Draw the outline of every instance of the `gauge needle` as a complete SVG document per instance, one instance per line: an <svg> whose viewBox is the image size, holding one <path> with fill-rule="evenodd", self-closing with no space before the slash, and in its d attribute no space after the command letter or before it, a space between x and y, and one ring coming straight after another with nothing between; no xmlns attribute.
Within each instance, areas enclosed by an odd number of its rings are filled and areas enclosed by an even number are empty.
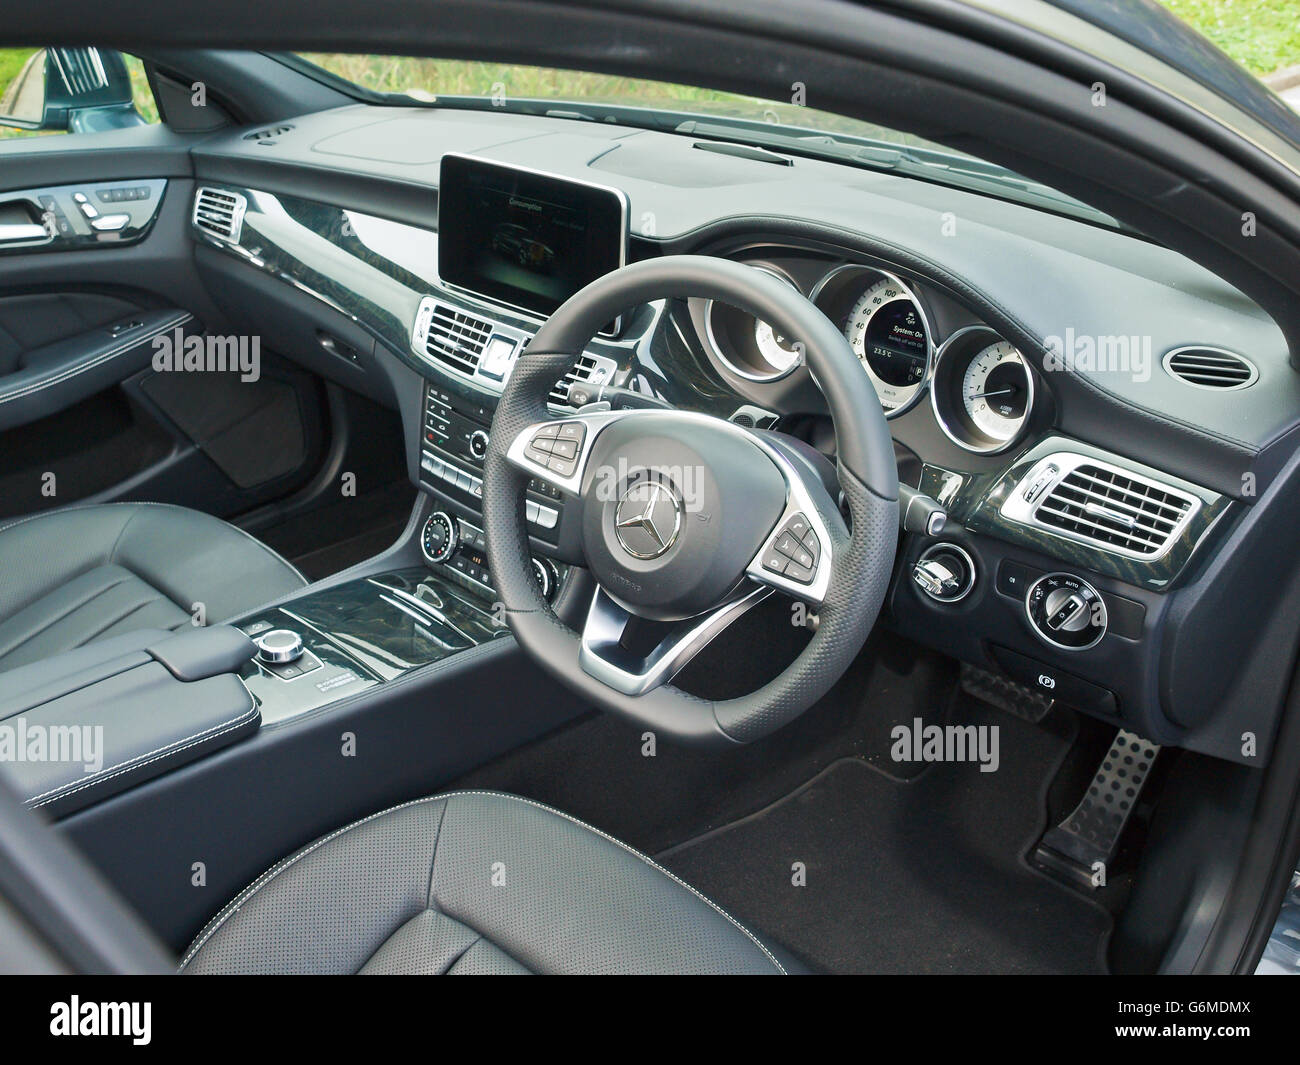
<svg viewBox="0 0 1300 1065"><path fill-rule="evenodd" d="M1005 389L972 394L967 398L986 398L995 396L1011 394L1015 393L1016 389L1013 387Z"/></svg>

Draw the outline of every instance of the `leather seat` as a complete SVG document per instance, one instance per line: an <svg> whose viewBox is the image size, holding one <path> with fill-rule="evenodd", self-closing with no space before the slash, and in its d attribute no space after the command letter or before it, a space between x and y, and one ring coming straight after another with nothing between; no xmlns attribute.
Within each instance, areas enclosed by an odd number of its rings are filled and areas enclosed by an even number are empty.
<svg viewBox="0 0 1300 1065"><path fill-rule="evenodd" d="M0 528L0 670L8 670L114 635L146 628L175 629L192 623L194 604L202 604L206 624L218 623L307 584L299 571L248 534L214 517L181 507L147 503L122 503L62 508L14 521Z"/></svg>
<svg viewBox="0 0 1300 1065"><path fill-rule="evenodd" d="M208 924L183 959L180 970L192 973L361 974L667 974L785 974L789 965L724 911L641 854L590 827L530 800L492 792L456 792L401 805L357 822L312 843L266 872Z"/></svg>

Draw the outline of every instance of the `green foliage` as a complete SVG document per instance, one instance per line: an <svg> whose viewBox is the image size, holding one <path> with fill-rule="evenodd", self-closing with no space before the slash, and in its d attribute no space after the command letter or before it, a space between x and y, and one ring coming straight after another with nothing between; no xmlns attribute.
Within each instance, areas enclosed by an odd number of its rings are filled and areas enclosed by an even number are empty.
<svg viewBox="0 0 1300 1065"><path fill-rule="evenodd" d="M1265 75L1278 69L1300 63L1300 0L1161 0L1164 6L1188 23L1238 62L1257 75Z"/></svg>

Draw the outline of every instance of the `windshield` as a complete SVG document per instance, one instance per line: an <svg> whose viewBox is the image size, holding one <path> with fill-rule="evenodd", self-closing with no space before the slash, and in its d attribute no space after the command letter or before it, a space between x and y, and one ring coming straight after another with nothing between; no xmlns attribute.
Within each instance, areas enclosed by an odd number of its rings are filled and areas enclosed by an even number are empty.
<svg viewBox="0 0 1300 1065"><path fill-rule="evenodd" d="M748 144L780 153L818 157L960 187L1115 226L1116 220L1054 189L978 158L900 131L806 106L806 88L795 82L790 101L776 101L698 87L588 72L498 63L392 56L310 53L283 55L283 60L378 103L481 108L603 121Z"/></svg>

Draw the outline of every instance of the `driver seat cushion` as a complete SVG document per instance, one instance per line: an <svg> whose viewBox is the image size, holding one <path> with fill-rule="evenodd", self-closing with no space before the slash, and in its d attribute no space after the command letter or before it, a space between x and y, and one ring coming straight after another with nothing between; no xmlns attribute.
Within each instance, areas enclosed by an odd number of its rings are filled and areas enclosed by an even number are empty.
<svg viewBox="0 0 1300 1065"><path fill-rule="evenodd" d="M205 623L216 624L304 586L307 582L293 566L244 531L209 515L182 507L150 503L115 503L62 508L19 519L0 528L0 671L13 669L99 640L140 629L176 629L192 623L194 604L203 604Z"/></svg>
<svg viewBox="0 0 1300 1065"><path fill-rule="evenodd" d="M782 974L788 970L775 954L731 916L645 856L591 827L531 800L496 792L454 792L401 805L356 822L311 844L268 871L209 922L181 962L180 970L191 973L360 974Z"/></svg>

